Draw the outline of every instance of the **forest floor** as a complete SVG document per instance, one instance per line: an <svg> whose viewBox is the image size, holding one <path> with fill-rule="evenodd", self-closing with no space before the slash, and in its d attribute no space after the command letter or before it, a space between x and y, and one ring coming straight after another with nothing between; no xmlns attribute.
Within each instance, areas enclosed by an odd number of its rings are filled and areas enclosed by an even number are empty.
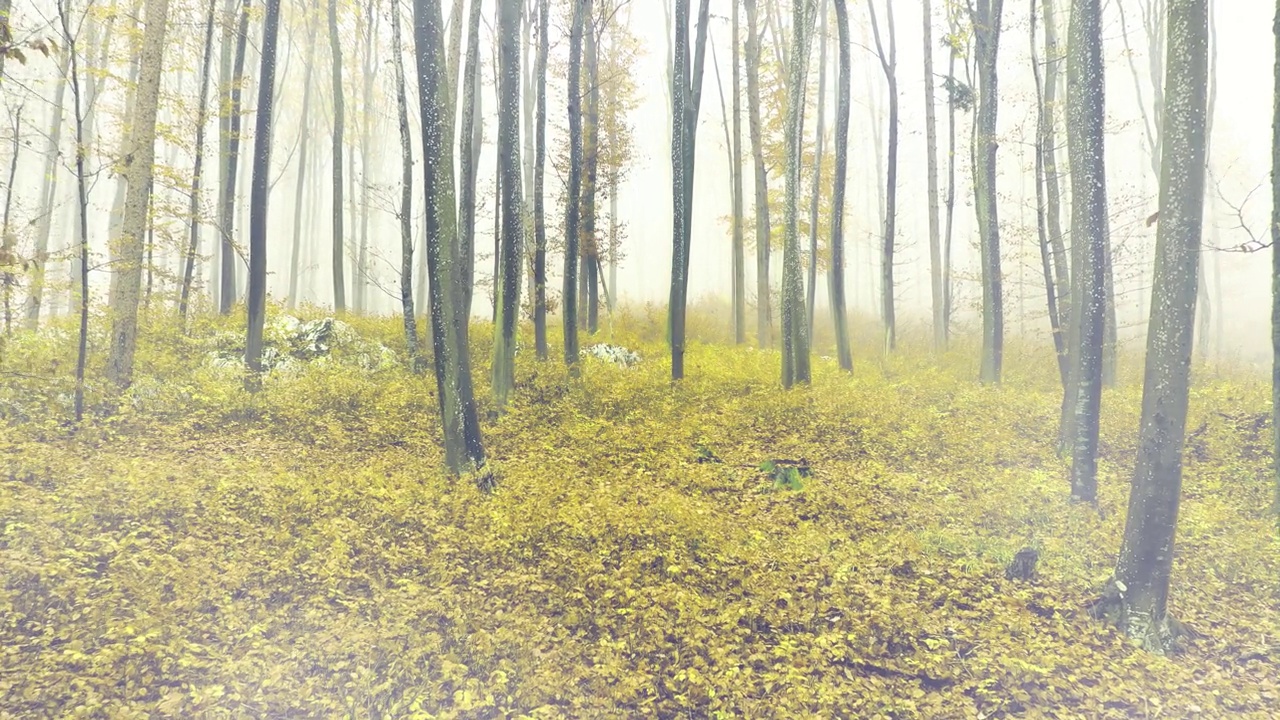
<svg viewBox="0 0 1280 720"><path fill-rule="evenodd" d="M817 357L812 388L780 389L777 352L694 343L681 384L669 382L659 313L620 318L611 340L640 351L645 360L630 369L587 358L578 378L521 350L515 405L498 420L488 398L489 326L476 325L472 346L485 441L498 486L491 495L441 473L434 379L395 367L364 371L342 362L314 363L270 376L259 393L247 394L238 375L205 362L207 339L235 326L202 319L192 340L159 323L145 328L135 385L110 415L101 411L101 389L90 387L91 415L74 434L66 424L66 377L75 341L60 331L14 337L0 359L0 717L811 717L894 718L1085 717L1280 717L1280 544L1271 512L1269 385L1261 375L1197 370L1171 607L1197 633L1171 658L1149 655L1085 612L1112 570L1122 534L1141 395L1133 367L1104 397L1100 503L1094 508L1069 503L1065 463L1054 454L1059 392L1050 355L1012 349L1004 385L979 386L971 347L937 358L907 349L887 361L859 356L852 377ZM1039 550L1038 576L1029 582L1005 580L1004 567L1023 546ZM397 321L352 320L361 335L403 351Z"/></svg>

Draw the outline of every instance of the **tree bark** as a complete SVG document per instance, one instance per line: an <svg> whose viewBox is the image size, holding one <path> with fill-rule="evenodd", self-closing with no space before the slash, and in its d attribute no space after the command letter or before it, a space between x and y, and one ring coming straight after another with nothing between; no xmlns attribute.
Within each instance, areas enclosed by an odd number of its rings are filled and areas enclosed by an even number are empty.
<svg viewBox="0 0 1280 720"><path fill-rule="evenodd" d="M468 321L463 306L458 247L452 152L446 127L452 121L446 110L447 83L441 62L443 25L439 3L428 0L414 0L414 33L424 154L424 184L426 200L428 270L431 276L430 308L437 389L442 421L446 463L452 472L460 474L481 470L485 456L476 413L468 348L462 326ZM482 474L477 479L483 488L490 488L492 477Z"/></svg>
<svg viewBox="0 0 1280 720"><path fill-rule="evenodd" d="M835 136L835 173L832 202L829 280L830 301L835 327L838 362L843 370L852 371L852 359L846 313L843 222L845 191L847 179L848 134L851 98L851 75L850 34L846 0L834 0L837 23L839 66ZM936 203L933 216L936 221Z"/></svg>
<svg viewBox="0 0 1280 720"><path fill-rule="evenodd" d="M287 302L289 310L296 308L298 293L298 282L300 274L303 204L303 193L308 169L312 84L312 71L315 53L316 24L313 18L308 17L308 26L307 57L304 71L301 119L302 125L300 129L298 173L295 191L292 243L289 286Z"/></svg>
<svg viewBox="0 0 1280 720"><path fill-rule="evenodd" d="M345 105L343 95L342 64L342 51L337 22L337 0L330 0L328 14L332 68L331 75L333 102L332 161L332 253L331 257L333 290L335 312L341 314L346 312L346 301L344 269L345 265L343 203L343 162L342 155L344 140Z"/></svg>
<svg viewBox="0 0 1280 720"><path fill-rule="evenodd" d="M247 297L248 314L245 362L250 372L256 374L262 371L261 358L266 309L268 195L270 183L273 109L277 42L279 28L280 0L266 0L256 115L252 184L250 197L249 262Z"/></svg>
<svg viewBox="0 0 1280 720"><path fill-rule="evenodd" d="M997 63L1003 0L977 0L974 21L980 93L977 120L977 151L975 155L975 180L982 267L983 301L983 347L980 379L985 383L997 383L1001 380L1004 328L998 209L996 179L998 86Z"/></svg>
<svg viewBox="0 0 1280 720"><path fill-rule="evenodd" d="M461 175L459 185L458 227L459 231L459 256L462 263L463 305L469 315L472 304L476 224L476 203L482 123L479 102L480 71L479 51L481 8L482 2L474 0L470 4L467 31L467 48L463 73L463 89L460 102L462 115L459 136L459 155L461 162Z"/></svg>
<svg viewBox="0 0 1280 720"><path fill-rule="evenodd" d="M782 385L788 389L798 382L807 384L810 379L809 352L804 302L798 227L798 205L803 127L802 120L805 96L809 42L814 18L812 13L807 11L805 0L793 0L791 63L788 69L788 98L785 128L786 136L786 169L784 215L784 242L782 310Z"/></svg>
<svg viewBox="0 0 1280 720"><path fill-rule="evenodd" d="M536 62L537 88L535 127L536 142L533 189L534 197L534 310L535 346L537 358L543 361L548 360L546 278L546 231L544 191L545 175L547 110L546 103L546 81L549 47L549 0L539 0L539 43Z"/></svg>
<svg viewBox="0 0 1280 720"><path fill-rule="evenodd" d="M562 295L562 311L564 342L564 360L567 366L575 366L578 360L578 270L580 249L581 189L581 172L583 147L581 105L581 64L586 0L573 0L567 95L570 153L570 161L566 210L564 272Z"/></svg>
<svg viewBox="0 0 1280 720"><path fill-rule="evenodd" d="M401 9L399 0L388 0L391 25L397 108L397 117L402 163L400 208L398 214L401 238L401 258L400 279L401 301L409 364L415 373L422 368L413 291L413 263L414 245L412 225L413 160L400 25ZM297 260L295 255L294 267L296 278Z"/></svg>
<svg viewBox="0 0 1280 720"><path fill-rule="evenodd" d="M823 175L822 171L824 158L826 97L828 15L827 0L818 0L819 26L819 50L818 55L819 77L814 166L809 209L809 261L806 303L808 336L812 338L815 319L819 221L819 212L823 183Z"/></svg>
<svg viewBox="0 0 1280 720"><path fill-rule="evenodd" d="M1069 26L1068 87L1067 121L1072 195L1072 242L1080 245L1082 262L1077 268L1079 291L1076 305L1079 316L1079 343L1072 351L1070 388L1074 388L1071 487L1072 500L1095 503L1097 491L1097 452L1103 376L1103 341L1106 306L1105 248L1108 231L1104 140L1105 90L1101 32L1101 0L1073 0Z"/></svg>
<svg viewBox="0 0 1280 720"><path fill-rule="evenodd" d="M1053 263L1053 251L1047 214L1046 173L1047 160L1053 150L1045 136L1052 136L1048 126L1053 122L1051 107L1045 100L1045 85L1041 74L1036 32L1037 4L1040 0L1031 0L1030 49L1037 101L1037 125L1035 149L1035 175L1037 210L1037 229L1043 279L1046 294L1048 315L1061 384L1065 393L1069 387L1070 368L1062 323L1063 319Z"/></svg>
<svg viewBox="0 0 1280 720"><path fill-rule="evenodd" d="M197 115L196 143L188 210L190 218L189 238L185 256L179 303L179 317L184 323L187 316L196 263L196 257L199 247L201 222L200 213L200 204L203 175L205 137L208 120L208 95L213 49L213 36L218 0L209 0L206 22L205 46L203 54ZM308 74L311 65L308 61ZM304 117L306 112L304 103Z"/></svg>
<svg viewBox="0 0 1280 720"><path fill-rule="evenodd" d="M229 83L224 73L223 102L222 106L224 131L220 146L221 166L219 190L219 217L218 226L220 239L219 264L218 305L220 314L228 314L235 300L235 252L234 248L235 186L236 172L239 156L241 113L241 98L248 27L248 14L252 0L243 0L236 33L236 44ZM230 33L224 29L223 38L224 45L230 41ZM226 21L229 27L231 20L229 12ZM224 71L227 57L224 49Z"/></svg>
<svg viewBox="0 0 1280 720"><path fill-rule="evenodd" d="M146 0L146 20L140 57L140 72L126 173L128 189L122 221L122 235L118 266L113 276L112 309L112 324L106 373L109 380L119 388L127 388L132 380L134 355L136 348L137 322L143 253L143 235L146 226L147 192L153 171L159 89L162 72L169 8L169 0Z"/></svg>
<svg viewBox="0 0 1280 720"><path fill-rule="evenodd" d="M373 80L376 61L374 54L377 39L376 16L374 9L376 0L366 0L367 5L365 42L363 64L363 111L359 116L361 133L360 138L361 171L360 180L360 235L356 266L355 301L358 313L369 313L369 288L371 283L369 261L370 168L374 165L374 149L371 136L371 129L378 115L373 112ZM353 177L355 173L354 165L351 169Z"/></svg>
<svg viewBox="0 0 1280 720"><path fill-rule="evenodd" d="M734 0L731 15L732 69L732 144L733 234L732 244L733 312L734 340L736 344L746 343L745 294L745 246L743 225L744 215L742 160L741 93L741 61L742 51L740 35L740 2ZM611 271L611 286L616 294L616 281Z"/></svg>
<svg viewBox="0 0 1280 720"><path fill-rule="evenodd" d="M61 137L66 86L66 67L68 62L64 57L55 92L52 119L46 152L44 182L41 193L42 208L37 229L31 287L26 304L25 327L29 330L37 330L43 296L51 226L57 198L57 184L59 173L58 161L61 147ZM6 220L5 237L8 233L8 208L6 204ZM9 202L12 198L12 182L9 183ZM15 143L17 135L15 130Z"/></svg>
<svg viewBox="0 0 1280 720"><path fill-rule="evenodd" d="M757 285L757 322L756 335L758 347L764 348L770 345L772 332L770 298L770 222L768 201L767 172L764 157L762 123L760 108L760 35L757 25L757 0L743 0L747 18L747 35L745 53L748 105L748 123L754 166Z"/></svg>
<svg viewBox="0 0 1280 720"><path fill-rule="evenodd" d="M1186 420L1204 199L1208 0L1170 0L1166 89L1168 101L1163 117L1162 180L1153 295L1137 460L1123 541L1113 584L1122 604L1121 627L1127 635L1154 652L1167 651L1172 633L1167 609L1182 476L1181 462Z"/></svg>
<svg viewBox="0 0 1280 720"><path fill-rule="evenodd" d="M1054 0L1043 0L1045 33L1045 66L1043 99L1041 111L1045 119L1039 135L1040 141L1045 149L1043 157L1046 201L1046 228L1050 245L1055 288L1058 301L1058 315L1060 327L1070 316L1072 282L1062 228L1061 212L1062 200L1061 177L1057 160L1058 150L1056 117L1058 112L1057 89L1060 75L1059 68L1062 56L1058 38Z"/></svg>
<svg viewBox="0 0 1280 720"><path fill-rule="evenodd" d="M940 232L938 161L936 106L933 54L933 18L930 0L922 0L923 29L923 55L925 83L926 170L930 263L931 299L933 330L933 343L935 352L941 352L946 345L942 255Z"/></svg>
<svg viewBox="0 0 1280 720"><path fill-rule="evenodd" d="M1280 518L1280 0L1278 0L1273 30L1277 53L1276 67L1274 71L1272 157L1272 192L1273 204L1271 222L1272 260L1272 289L1273 293L1272 320L1273 365L1272 384L1273 462L1276 488L1275 493L1274 511Z"/></svg>
<svg viewBox="0 0 1280 720"><path fill-rule="evenodd" d="M885 337L885 349L887 353L896 350L896 329L894 265L894 257L896 233L896 213L899 123L899 105L896 72L896 38L892 2L886 2L886 13L888 37L888 54L882 44L873 0L868 4L877 52L888 85L889 105L887 161L884 225L882 238L881 277L882 306Z"/></svg>
<svg viewBox="0 0 1280 720"><path fill-rule="evenodd" d="M587 30L584 40L584 65L586 72L586 80L583 134L582 236L581 247L586 295L586 331L593 336L598 330L599 300L599 250L597 240L597 186L599 163L599 67L597 34L602 30L596 26L605 22L604 17L597 17L593 0L587 0L586 26Z"/></svg>
<svg viewBox="0 0 1280 720"><path fill-rule="evenodd" d="M502 226L501 273L497 287L498 321L495 325L495 336L492 372L492 386L496 407L502 412L515 385L515 353L517 322L519 318L521 266L523 255L523 204L521 198L520 127L520 100L521 60L520 56L521 0L499 0L498 12L499 72L498 101L498 153L501 158L501 222Z"/></svg>

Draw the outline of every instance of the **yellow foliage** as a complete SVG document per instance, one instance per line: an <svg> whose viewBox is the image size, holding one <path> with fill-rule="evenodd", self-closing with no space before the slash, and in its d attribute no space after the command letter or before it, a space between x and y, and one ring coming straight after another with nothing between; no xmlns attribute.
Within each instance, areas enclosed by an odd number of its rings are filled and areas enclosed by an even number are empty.
<svg viewBox="0 0 1280 720"><path fill-rule="evenodd" d="M92 389L93 418L75 434L61 423L73 334L59 329L13 338L0 374L0 717L858 717L1275 717L1280 715L1280 548L1268 519L1268 388L1255 378L1215 379L1196 388L1172 603L1176 616L1204 634L1173 659L1150 657L1083 612L1109 574L1120 540L1141 392L1131 383L1107 392L1099 512L1070 504L1063 463L1053 453L1059 397L1048 368L1043 352L1011 349L1011 379L1002 387L980 387L967 349L935 360L920 352L882 360L859 356L852 377L817 359L812 389L780 390L777 353L703 343L690 346L686 381L670 383L660 311L620 313L612 340L641 351L645 361L629 370L587 359L580 378L533 359L527 336L517 363L518 392L509 412L482 428L499 488L489 495L442 474L433 378L396 368L368 373L337 362L267 378L260 393L248 394L237 374L205 367L201 348L240 321L200 318L190 340L162 322L145 326L135 386L108 415L106 395ZM488 326L471 333L482 417L488 416ZM1027 545L1040 549L1039 580L1007 582L1003 565ZM404 354L398 320L352 319L357 331ZM771 460L809 466L800 490L781 488L760 466Z"/></svg>

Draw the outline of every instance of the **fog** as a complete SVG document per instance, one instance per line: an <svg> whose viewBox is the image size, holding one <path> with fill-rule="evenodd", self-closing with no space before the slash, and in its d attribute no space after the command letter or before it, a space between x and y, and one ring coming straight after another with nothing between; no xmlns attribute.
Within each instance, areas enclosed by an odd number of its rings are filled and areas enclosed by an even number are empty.
<svg viewBox="0 0 1280 720"><path fill-rule="evenodd" d="M1239 0L1214 3L1214 106L1203 258L1212 318L1209 348L1216 358L1260 362L1269 357L1270 253L1232 251L1267 235L1273 52L1270 3ZM269 290L277 300L288 296L299 139L308 134L313 163L304 192L300 300L323 305L332 304L330 265L331 68L324 22L320 22L312 64L312 108L302 115L308 33L304 2L288 1L280 41L269 226ZM1125 349L1140 350L1146 318L1156 227L1146 221L1159 207L1140 108L1151 101L1147 42L1141 26L1142 0L1105 3L1108 190L1119 324ZM668 24L661 0L632 0L618 15L643 50L631 68L638 104L628 118L634 130L634 160L618 194L618 214L627 231L616 291L624 302L665 304L671 269L671 184L667 82ZM349 294L361 224L358 204L367 203L371 286L366 312L398 312L399 233L396 216L400 171L387 3L376 7L373 102L362 102L365 5L346 1L340 9L349 144L354 145L355 208L346 210ZM1029 3L1006 3L999 59L999 193L1006 315L1010 332L1048 336L1037 241L1033 146L1037 109L1030 62ZM174 294L194 152L195 109L207 4L174 0L162 91L154 203L156 292ZM846 228L848 299L858 313L877 316L882 180L877 159L885 129L888 90L871 42L865 3L851 4L853 79ZM930 308L921 17L917 2L898 1L895 6L901 110L896 292L902 325L926 327ZM4 67L0 166L7 169L19 147L6 215L18 257L33 257L60 69L54 53L26 52L25 63L10 57ZM110 169L122 146L131 35L120 32L137 2L95 3L84 22L80 5L74 15L84 37L114 11L120 13L106 62L85 56L80 63L101 78L88 163L91 174L90 225L95 295L107 286L109 217L118 182ZM690 298L727 298L731 284L730 171L717 78L708 54L698 126ZM477 264L476 316L488 316L492 265L496 119L492 2L486 2L481 36L483 144L480 159ZM958 113L955 267L956 329L964 333L975 326L980 287L968 144L971 115ZM55 171L59 176L52 213L51 274L63 286L50 303L60 313L67 307L68 248L74 244L73 115L68 91ZM261 12L256 3L251 29L235 242L247 249L248 186ZM61 36L53 0L15 0L10 23L18 40ZM711 39L728 98L731 54L727 3L714 1ZM564 143L565 81L554 71L547 84L550 154ZM211 224L217 195L217 120L210 121L201 207ZM548 236L562 235L562 174L548 164ZM826 104L828 135L835 106L835 26L831 22ZM947 30L942 8L934 7L934 72L946 73L947 52L936 40ZM937 104L945 192L946 97L939 78ZM552 56L567 57L566 30L553 13ZM743 121L746 213L751 218L750 144ZM415 93L408 5L402 23L411 93ZM415 226L421 243L422 179L415 173ZM754 305L754 252L748 246L747 304ZM548 258L550 287L558 287L562 258ZM806 137L814 136L817 99L810 93ZM196 285L207 294L212 268L204 261ZM214 233L210 223L199 251L207 262ZM774 243L773 282L780 280L780 245ZM816 39L808 71L816 84L818 69ZM819 272L818 307L826 303L825 281ZM1065 8L1059 8L1059 35L1066 38ZM359 145L363 131L372 138L365 158ZM1065 134L1059 132L1061 166L1066 166ZM771 168L770 184L781 186L781 172ZM805 184L800 200L807 209L810 188ZM413 154L422 160L416 128ZM765 33L765 56L775 38Z"/></svg>

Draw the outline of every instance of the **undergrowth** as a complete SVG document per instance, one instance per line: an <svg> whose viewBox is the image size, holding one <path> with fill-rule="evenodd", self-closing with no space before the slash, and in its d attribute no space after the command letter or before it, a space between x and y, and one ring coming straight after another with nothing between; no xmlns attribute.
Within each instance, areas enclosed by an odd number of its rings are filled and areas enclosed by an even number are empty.
<svg viewBox="0 0 1280 720"><path fill-rule="evenodd" d="M1099 507L1071 505L1064 464L1054 453L1059 396L1051 357L1017 348L1004 386L978 386L971 347L938 357L910 348L889 359L857 356L851 377L819 357L810 389L780 390L777 352L691 342L684 382L670 383L659 312L635 310L616 319L607 340L640 351L644 362L624 369L590 358L576 379L559 362L536 363L527 337L517 362L518 390L509 412L497 419L488 398L489 327L472 331L477 392L497 490L487 495L442 473L434 379L396 367L368 372L333 362L269 377L258 394L246 393L241 376L205 363L207 339L236 323L202 317L189 338L161 320L144 328L135 386L120 399L90 383L90 415L79 429L66 424L72 333L57 328L11 340L0 365L0 717L885 717L1280 717L1280 549L1269 514L1269 387L1259 378L1222 371L1194 387L1172 609L1197 635L1173 658L1149 656L1084 612L1110 574L1121 538L1141 395L1132 370L1105 396ZM352 319L359 333L404 354L396 320ZM1025 546L1040 551L1036 579L1006 581L1003 567Z"/></svg>

